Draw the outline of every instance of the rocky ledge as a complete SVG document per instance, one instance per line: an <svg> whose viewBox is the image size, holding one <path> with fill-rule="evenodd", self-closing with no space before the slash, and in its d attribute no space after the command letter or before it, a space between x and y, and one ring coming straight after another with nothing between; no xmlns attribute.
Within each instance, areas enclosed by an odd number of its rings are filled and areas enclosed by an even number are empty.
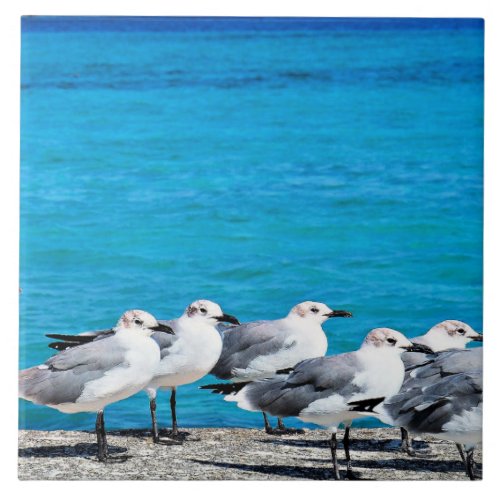
<svg viewBox="0 0 500 500"><path fill-rule="evenodd" d="M109 450L112 458L105 464L97 461L95 435L89 432L63 431L19 431L19 458L18 475L21 480L278 480L333 480L329 443L329 433L324 430L307 430L302 434L280 435L266 435L263 430L231 428L186 429L182 445L163 436L164 445L154 445L147 431L117 431L108 433ZM351 450L354 472L361 480L468 480L455 445L429 436L419 436L414 442L416 456L411 457L399 451L399 430L385 429L353 429ZM340 441L338 453L341 471L345 472L344 452ZM482 467L481 448L474 453L480 475Z"/></svg>

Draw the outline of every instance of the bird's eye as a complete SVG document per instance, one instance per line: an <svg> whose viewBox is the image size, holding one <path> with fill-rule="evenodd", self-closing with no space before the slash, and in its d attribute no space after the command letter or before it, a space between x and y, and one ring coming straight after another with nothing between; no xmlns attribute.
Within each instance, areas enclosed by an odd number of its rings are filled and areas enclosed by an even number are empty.
<svg viewBox="0 0 500 500"><path fill-rule="evenodd" d="M319 309L318 308L314 306L313 308L312 306L311 310L310 308L311 312L315 313L315 314L319 312Z"/></svg>
<svg viewBox="0 0 500 500"><path fill-rule="evenodd" d="M199 309L202 314L206 314L207 313L207 309L203 307L202 307Z"/></svg>
<svg viewBox="0 0 500 500"><path fill-rule="evenodd" d="M457 332L461 334L465 334L465 330L463 328L459 328L458 330L457 328Z"/></svg>
<svg viewBox="0 0 500 500"><path fill-rule="evenodd" d="M397 340L393 338L389 338L388 337L387 342L393 345L396 344Z"/></svg>
<svg viewBox="0 0 500 500"><path fill-rule="evenodd" d="M143 321L137 318L134 319L134 324L138 325L142 325L143 323Z"/></svg>

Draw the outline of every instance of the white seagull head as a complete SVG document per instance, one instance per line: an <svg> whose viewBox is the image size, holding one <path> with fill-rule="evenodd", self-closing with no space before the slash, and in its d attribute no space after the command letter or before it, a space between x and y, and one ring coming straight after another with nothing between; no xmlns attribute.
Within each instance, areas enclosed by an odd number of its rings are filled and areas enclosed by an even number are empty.
<svg viewBox="0 0 500 500"><path fill-rule="evenodd" d="M228 322L236 325L240 324L237 318L231 315L224 313L218 304L208 300L200 299L190 304L185 311L184 315L191 319L215 326L218 322Z"/></svg>
<svg viewBox="0 0 500 500"><path fill-rule="evenodd" d="M166 333L173 334L173 330L168 326L164 325L160 325L154 316L147 312L142 310L127 310L120 318L116 327L117 331L122 330L129 330L139 334L149 336L158 331Z"/></svg>
<svg viewBox="0 0 500 500"><path fill-rule="evenodd" d="M412 342L400 332L389 328L377 328L370 331L365 338L362 345L362 348L371 348L382 349L386 352L392 352L399 355L406 351L431 353L433 352L430 348Z"/></svg>
<svg viewBox="0 0 500 500"><path fill-rule="evenodd" d="M321 325L323 323L330 318L335 317L352 317L352 313L345 311L333 310L324 303L309 301L305 301L294 306L287 317L297 318L301 318Z"/></svg>
<svg viewBox="0 0 500 500"><path fill-rule="evenodd" d="M468 343L474 340L477 341L482 341L482 335L473 329L472 327L465 323L457 320L446 320L432 327L424 336L429 342L434 351L438 351L453 348L457 348L461 349L465 348Z"/></svg>

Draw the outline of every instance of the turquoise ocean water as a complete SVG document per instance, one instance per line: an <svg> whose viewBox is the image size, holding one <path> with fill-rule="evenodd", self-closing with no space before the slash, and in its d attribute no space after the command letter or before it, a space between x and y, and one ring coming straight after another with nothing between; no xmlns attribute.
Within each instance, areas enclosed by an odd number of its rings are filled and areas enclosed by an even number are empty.
<svg viewBox="0 0 500 500"><path fill-rule="evenodd" d="M243 321L281 317L300 300L315 300L353 312L353 319L334 319L325 324L332 354L355 349L370 328L389 325L413 337L443 319L461 319L482 331L483 85L483 24L481 20L310 19L24 18L22 22L20 368L36 365L54 353L47 348L46 332L73 332L112 326L125 309L142 308L161 318L177 317L193 299L210 298ZM198 382L178 390L178 417L180 426L261 426L261 415L240 410L211 393L198 390ZM68 415L20 401L20 427L43 429L93 428L94 414ZM106 422L109 429L149 426L148 398L142 393L107 408ZM170 424L168 393L159 394L160 424Z"/></svg>

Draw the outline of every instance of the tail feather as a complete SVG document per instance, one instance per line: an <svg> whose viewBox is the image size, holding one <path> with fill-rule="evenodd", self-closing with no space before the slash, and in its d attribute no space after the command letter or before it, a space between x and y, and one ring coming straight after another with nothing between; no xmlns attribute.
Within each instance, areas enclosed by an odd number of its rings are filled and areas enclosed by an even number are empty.
<svg viewBox="0 0 500 500"><path fill-rule="evenodd" d="M83 344L91 342L95 340L95 336L85 336L61 334L46 334L46 337L57 340L57 342L53 342L48 345L48 347L60 351L70 348L76 347Z"/></svg>
<svg viewBox="0 0 500 500"><path fill-rule="evenodd" d="M20 398L38 403L38 394L42 386L47 383L47 380L51 373L47 370L42 370L37 367L30 368L19 371L18 386L18 394Z"/></svg>
<svg viewBox="0 0 500 500"><path fill-rule="evenodd" d="M289 367L289 368L282 369L275 371L276 375L289 374L292 372L293 372L294 368L293 367Z"/></svg>
<svg viewBox="0 0 500 500"><path fill-rule="evenodd" d="M71 342L80 343L87 343L95 340L96 335L81 335L61 334L50 333L45 336L52 339L53 339Z"/></svg>
<svg viewBox="0 0 500 500"><path fill-rule="evenodd" d="M212 393L229 395L232 394L236 394L248 384L251 382L247 381L245 382L228 383L212 384L206 385L198 387L201 389L207 389L212 391Z"/></svg>
<svg viewBox="0 0 500 500"><path fill-rule="evenodd" d="M380 397L378 398L374 398L356 401L351 402L349 403L350 411L366 412L370 412L370 413L374 412L374 408L384 401L386 397Z"/></svg>
<svg viewBox="0 0 500 500"><path fill-rule="evenodd" d="M115 333L115 329L108 329L106 330L96 330L74 335L70 334L62 334L52 333L46 334L46 337L57 340L57 342L53 342L49 344L49 347L60 351L71 348L105 338L110 335Z"/></svg>
<svg viewBox="0 0 500 500"><path fill-rule="evenodd" d="M79 346L81 344L69 342L64 342L60 341L62 342L54 342L49 344L48 347L56 350L61 351L66 350L66 349Z"/></svg>

